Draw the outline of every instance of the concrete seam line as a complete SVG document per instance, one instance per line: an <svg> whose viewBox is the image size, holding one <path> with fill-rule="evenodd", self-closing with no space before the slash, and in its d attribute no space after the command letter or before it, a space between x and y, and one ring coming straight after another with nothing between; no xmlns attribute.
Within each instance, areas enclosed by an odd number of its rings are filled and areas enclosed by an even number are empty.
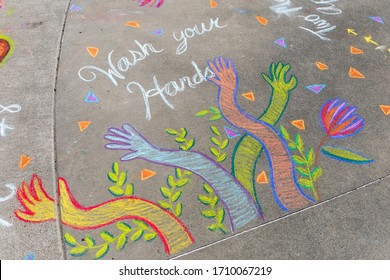
<svg viewBox="0 0 390 280"><path fill-rule="evenodd" d="M60 37L56 68L54 86L54 90L52 106L53 126L52 130L53 140L53 149L54 171L53 178L54 176L54 185L56 197L56 210L57 218L56 220L59 243L61 248L62 259L66 259L66 246L63 240L63 226L61 222L61 211L58 198L59 196L57 185L58 178L57 167L58 167L57 160L56 134L56 106L57 88L59 68L62 46L64 38L64 33L69 11L72 0L68 0L68 1L64 15L64 19L63 23Z"/></svg>
<svg viewBox="0 0 390 280"><path fill-rule="evenodd" d="M202 250L235 238L245 234L261 228L272 224L279 221L284 220L295 215L299 214L319 206L327 204L334 200L341 198L356 191L363 189L372 185L373 184L379 183L383 180L390 178L390 174L389 174L370 182L360 186L348 191L334 197L326 200L319 203L287 215L268 222L252 228L241 232L220 240L211 243L198 248L180 255L168 259L175 260Z"/></svg>

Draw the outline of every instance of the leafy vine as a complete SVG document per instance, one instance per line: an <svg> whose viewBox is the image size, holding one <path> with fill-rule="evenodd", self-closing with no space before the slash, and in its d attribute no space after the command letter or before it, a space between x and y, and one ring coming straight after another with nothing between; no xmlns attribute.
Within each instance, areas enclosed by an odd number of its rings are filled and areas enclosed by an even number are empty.
<svg viewBox="0 0 390 280"><path fill-rule="evenodd" d="M210 128L214 135L218 137L219 138L214 137L214 136L210 138L211 142L215 145L216 145L218 149L214 147L210 147L209 149L211 153L216 159L217 162L222 162L227 159L227 154L222 152L228 147L230 141L226 138L224 140L220 132L217 127L213 126L210 127Z"/></svg>
<svg viewBox="0 0 390 280"><path fill-rule="evenodd" d="M222 119L222 115L219 109L215 107L210 106L209 109L210 110L203 110L199 111L196 115L198 117L202 117L211 114L211 117L209 119L210 121L214 121L217 120Z"/></svg>
<svg viewBox="0 0 390 280"><path fill-rule="evenodd" d="M180 131L177 131L173 129L169 128L168 128L164 130L166 131L165 132L170 135L176 136L175 141L180 144L181 144L179 147L180 149L186 151L192 149L195 144L195 140L196 139L192 138L189 140L187 140L188 132L186 128L180 128Z"/></svg>

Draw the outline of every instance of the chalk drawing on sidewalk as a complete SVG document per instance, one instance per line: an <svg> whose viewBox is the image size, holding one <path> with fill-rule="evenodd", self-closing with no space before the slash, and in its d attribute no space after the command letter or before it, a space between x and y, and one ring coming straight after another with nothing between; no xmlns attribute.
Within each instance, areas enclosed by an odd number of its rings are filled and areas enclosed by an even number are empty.
<svg viewBox="0 0 390 280"><path fill-rule="evenodd" d="M15 44L13 40L7 36L2 34L0 34L0 67L4 66L9 59L12 55L14 51L15 47Z"/></svg>
<svg viewBox="0 0 390 280"><path fill-rule="evenodd" d="M88 53L94 58L96 58L99 52L99 48L95 47L88 47L86 48Z"/></svg>
<svg viewBox="0 0 390 280"><path fill-rule="evenodd" d="M390 115L390 105L380 105L380 108L385 115Z"/></svg>
<svg viewBox="0 0 390 280"><path fill-rule="evenodd" d="M130 27L139 28L141 27L139 23L135 21L130 21L132 22L126 22L125 25Z"/></svg>
<svg viewBox="0 0 390 280"><path fill-rule="evenodd" d="M0 197L0 203L3 202L5 202L11 199L15 196L16 192L16 188L17 189L15 185L8 183L4 185L6 186L5 187L11 191L8 195L4 197ZM5 220L1 218L0 219L0 226L7 227L11 227L12 225L12 224Z"/></svg>
<svg viewBox="0 0 390 280"><path fill-rule="evenodd" d="M164 3L164 0L136 0L140 5L141 6L146 6L148 5L150 7L154 6L158 8Z"/></svg>
<svg viewBox="0 0 390 280"><path fill-rule="evenodd" d="M20 158L19 164L19 168L22 170L28 166L32 160L32 158L26 155L21 155Z"/></svg>
<svg viewBox="0 0 390 280"><path fill-rule="evenodd" d="M24 260L35 260L36 258L34 253L28 253L26 257L25 256Z"/></svg>
<svg viewBox="0 0 390 280"><path fill-rule="evenodd" d="M186 227L176 217L153 202L149 201L133 196L123 196L94 206L86 207L79 204L72 194L66 182L63 178L59 178L58 183L58 198L61 211L60 221L68 227L78 230L88 230L101 228L119 221L130 219L142 221L154 230L160 238L164 246L165 250L168 254L174 254L193 244L194 240ZM38 223L56 220L55 201L48 195L43 187L41 179L37 175L33 175L29 185L24 181L17 191L17 197L23 208L15 211L16 217L24 222L33 223ZM108 245L116 241L121 245L116 244L121 250L126 242L125 238L132 230L123 223L117 223L117 228L123 231L122 237L114 238L109 234L105 232L101 232L101 237L107 242L99 247L95 246L94 242L87 242L87 245L82 245L76 242L69 234L65 234L65 240L72 248L70 253L75 256L83 255L89 249L99 249L95 258L102 258L109 250ZM137 231L133 234L132 238L136 239L143 235Z"/></svg>
<svg viewBox="0 0 390 280"><path fill-rule="evenodd" d="M76 11L81 11L82 9L79 5L75 4L72 4L69 9L71 11L76 12L74 11L78 12Z"/></svg>

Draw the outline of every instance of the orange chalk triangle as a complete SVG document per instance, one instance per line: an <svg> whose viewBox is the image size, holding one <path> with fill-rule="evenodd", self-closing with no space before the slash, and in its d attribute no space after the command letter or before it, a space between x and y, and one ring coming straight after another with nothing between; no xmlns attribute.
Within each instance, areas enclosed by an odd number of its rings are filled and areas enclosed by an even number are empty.
<svg viewBox="0 0 390 280"><path fill-rule="evenodd" d="M380 105L380 109L382 110L385 115L390 115L390 106L388 105Z"/></svg>
<svg viewBox="0 0 390 280"><path fill-rule="evenodd" d="M139 26L138 22L126 22L126 25L131 27L140 28L140 24Z"/></svg>
<svg viewBox="0 0 390 280"><path fill-rule="evenodd" d="M350 53L353 54L363 54L364 52L364 51L355 47L351 46L350 49Z"/></svg>
<svg viewBox="0 0 390 280"><path fill-rule="evenodd" d="M256 16L256 19L264 26L266 26L268 22L269 21L265 18L258 16Z"/></svg>
<svg viewBox="0 0 390 280"><path fill-rule="evenodd" d="M242 96L251 101L255 101L254 93L253 92L250 92L242 94Z"/></svg>
<svg viewBox="0 0 390 280"><path fill-rule="evenodd" d="M19 163L20 169L24 169L31 161L32 159L30 157L23 155L20 157L20 165Z"/></svg>
<svg viewBox="0 0 390 280"><path fill-rule="evenodd" d="M328 70L329 68L327 65L318 61L317 60L316 64L318 68L322 71L324 70Z"/></svg>
<svg viewBox="0 0 390 280"><path fill-rule="evenodd" d="M258 175L258 176L256 180L257 183L262 184L268 184L269 182L269 180L268 179L265 171L264 171L262 172Z"/></svg>
<svg viewBox="0 0 390 280"><path fill-rule="evenodd" d="M215 1L211 0L210 1L210 5L212 8L216 8L217 7L217 3Z"/></svg>
<svg viewBox="0 0 390 280"><path fill-rule="evenodd" d="M291 124L301 130L305 130L305 124L304 120L295 120L291 122Z"/></svg>
<svg viewBox="0 0 390 280"><path fill-rule="evenodd" d="M142 169L141 172L141 180L143 181L148 179L154 176L155 174L156 176L156 172L146 169Z"/></svg>
<svg viewBox="0 0 390 280"><path fill-rule="evenodd" d="M350 67L349 74L350 77L353 78L363 79L366 77L363 74L354 68Z"/></svg>
<svg viewBox="0 0 390 280"><path fill-rule="evenodd" d="M98 48L94 47L87 47L87 50L90 55L95 58L98 54L99 50Z"/></svg>
<svg viewBox="0 0 390 280"><path fill-rule="evenodd" d="M88 128L91 123L91 121L80 121L79 123L78 121L79 128L81 132Z"/></svg>

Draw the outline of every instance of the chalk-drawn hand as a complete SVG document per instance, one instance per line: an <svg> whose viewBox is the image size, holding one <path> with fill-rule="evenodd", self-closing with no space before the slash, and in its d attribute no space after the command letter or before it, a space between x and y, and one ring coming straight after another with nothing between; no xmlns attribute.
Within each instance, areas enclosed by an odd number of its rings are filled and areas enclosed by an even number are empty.
<svg viewBox="0 0 390 280"><path fill-rule="evenodd" d="M275 91L280 92L280 91L284 92L288 92L294 89L297 85L297 81L296 77L292 75L288 81L287 78L287 74L291 67L289 64L285 65L281 63L272 63L270 67L270 76L269 76L262 72L262 76L267 82Z"/></svg>
<svg viewBox="0 0 390 280"><path fill-rule="evenodd" d="M223 87L233 89L235 88L237 78L237 74L233 63L230 59L226 59L222 57L219 57L214 59L214 61L209 61L208 64L211 69L214 72L215 76L207 79L220 87Z"/></svg>
<svg viewBox="0 0 390 280"><path fill-rule="evenodd" d="M123 161L128 161L132 160L136 158L142 158L147 155L154 151L155 149L134 127L128 124L122 125L122 129L114 128L110 128L109 131L112 134L105 134L104 138L111 141L111 143L105 145L106 148L114 150L130 150L132 153L127 154L120 159Z"/></svg>

